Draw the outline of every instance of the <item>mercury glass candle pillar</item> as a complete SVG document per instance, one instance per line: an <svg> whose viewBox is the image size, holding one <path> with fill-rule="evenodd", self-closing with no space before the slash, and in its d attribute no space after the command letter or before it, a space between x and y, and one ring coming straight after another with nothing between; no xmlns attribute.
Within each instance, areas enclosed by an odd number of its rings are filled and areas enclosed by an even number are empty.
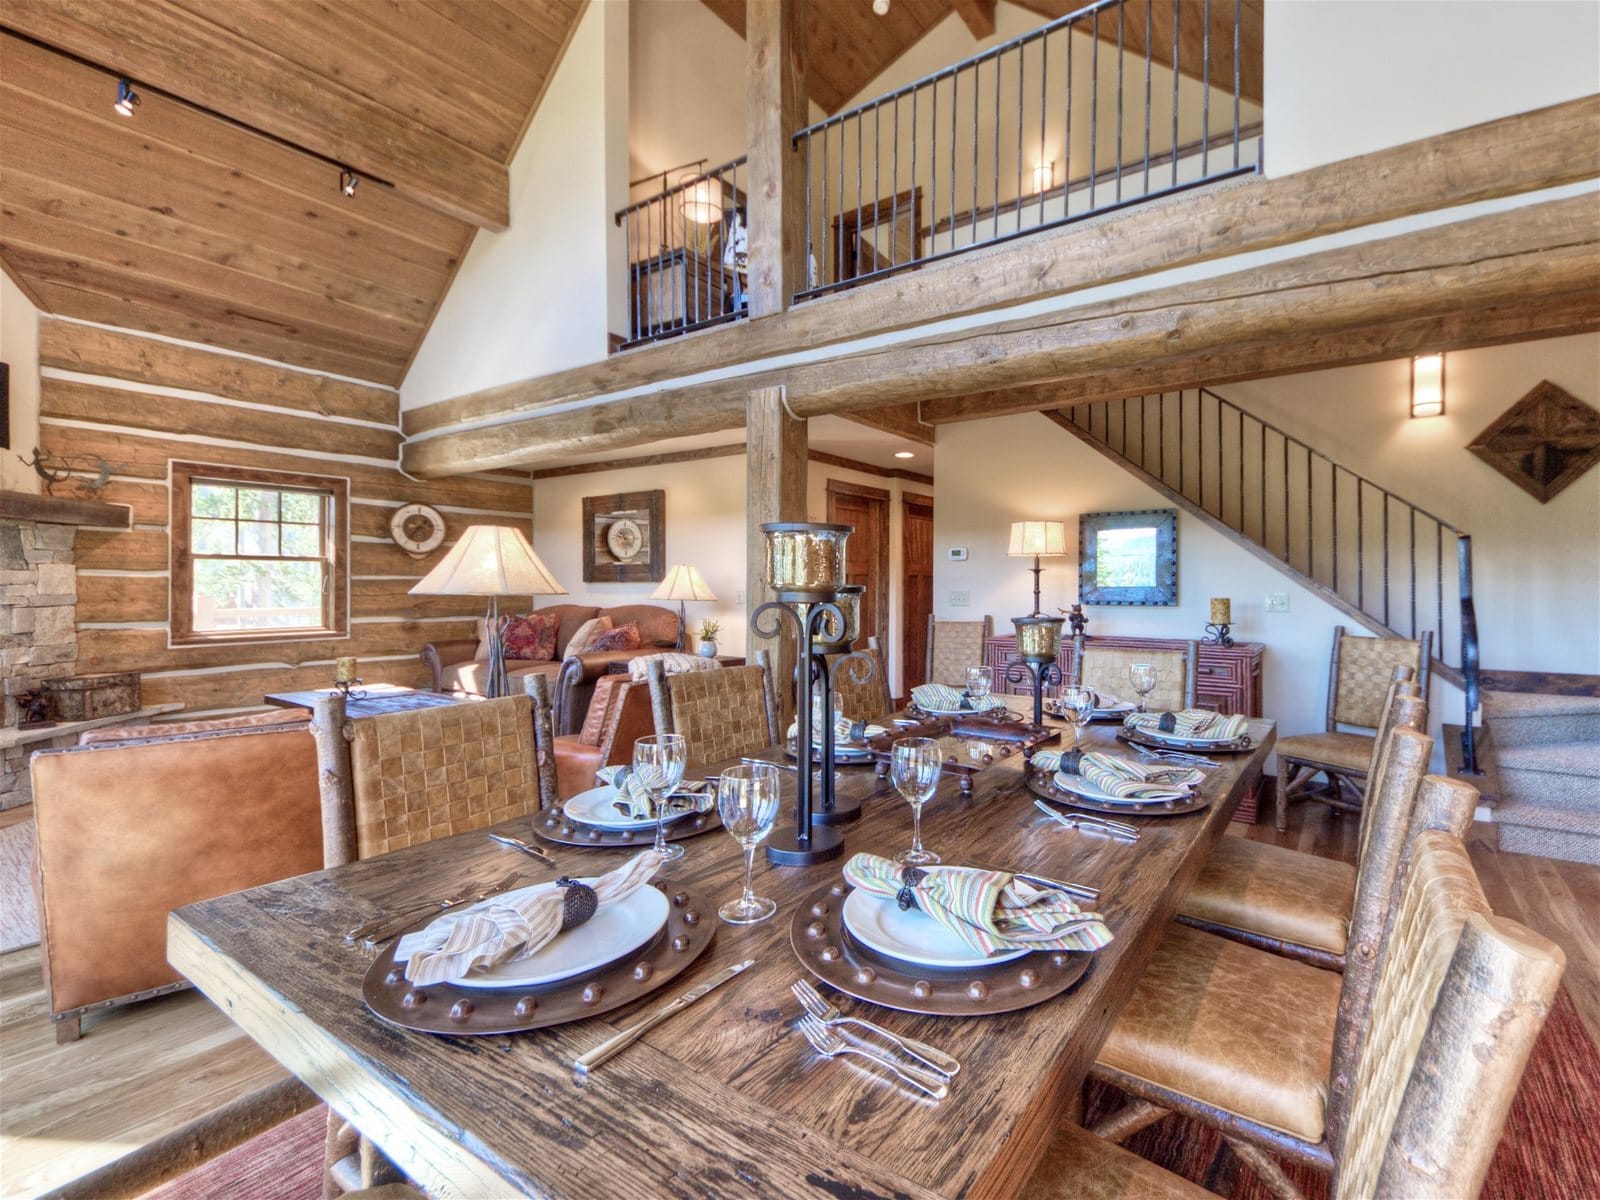
<svg viewBox="0 0 1600 1200"><path fill-rule="evenodd" d="M1062 676L1057 659L1064 618L1038 615L1012 618L1016 633L1019 660L1008 669L1006 679L1010 683L1030 682L1033 699L1033 723L1042 726L1043 716L1042 701L1044 687L1049 683L1061 684Z"/></svg>

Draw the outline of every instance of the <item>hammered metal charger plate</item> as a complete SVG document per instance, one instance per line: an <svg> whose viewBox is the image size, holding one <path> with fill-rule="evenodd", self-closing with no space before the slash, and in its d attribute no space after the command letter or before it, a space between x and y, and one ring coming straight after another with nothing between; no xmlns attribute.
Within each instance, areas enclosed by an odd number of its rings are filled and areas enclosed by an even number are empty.
<svg viewBox="0 0 1600 1200"><path fill-rule="evenodd" d="M982 1016L1030 1007L1064 993L1081 979L1090 966L1091 953L1044 950L1007 963L953 968L921 967L879 955L855 940L842 923L843 902L851 889L840 881L809 894L799 907L791 924L791 945L804 968L845 994L882 1006L920 1014L948 1016Z"/></svg>
<svg viewBox="0 0 1600 1200"><path fill-rule="evenodd" d="M1125 801L1109 802L1090 799L1062 786L1055 780L1055 772L1029 766L1025 772L1025 782L1030 792L1049 802L1109 815L1155 817L1187 814L1206 808L1211 804L1211 799L1201 793L1196 793L1186 800L1158 801Z"/></svg>
<svg viewBox="0 0 1600 1200"><path fill-rule="evenodd" d="M686 970L711 944L717 925L715 907L693 893L677 889L669 895L669 912L665 926L651 942L592 973L541 986L493 990L467 989L445 983L413 988L394 959L397 937L367 971L362 988L363 1000L373 1013L390 1024L416 1031L456 1036L502 1034L526 1031L598 1016L652 993ZM412 929L422 928L434 918L421 919Z"/></svg>
<svg viewBox="0 0 1600 1200"><path fill-rule="evenodd" d="M1255 748L1251 735L1247 733L1232 741L1203 742L1170 740L1159 735L1124 727L1115 734L1118 739L1159 749L1199 755L1242 753L1247 753Z"/></svg>
<svg viewBox="0 0 1600 1200"><path fill-rule="evenodd" d="M571 821L559 810L546 810L533 816L533 833L541 839L554 844L590 847L641 847L654 843L655 825L639 829L621 830L604 829ZM667 841L679 841L722 828L718 813L713 809L706 812L681 817L667 823L665 837Z"/></svg>

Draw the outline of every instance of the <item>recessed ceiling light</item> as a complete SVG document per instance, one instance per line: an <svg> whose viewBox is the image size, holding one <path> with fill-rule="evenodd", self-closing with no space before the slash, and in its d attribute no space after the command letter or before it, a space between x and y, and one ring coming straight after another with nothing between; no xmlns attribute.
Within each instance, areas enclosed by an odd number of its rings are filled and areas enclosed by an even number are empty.
<svg viewBox="0 0 1600 1200"><path fill-rule="evenodd" d="M895 452L894 456L898 459L910 459L914 457L914 453L910 451L903 451Z"/></svg>
<svg viewBox="0 0 1600 1200"><path fill-rule="evenodd" d="M117 90L117 98L114 104L114 109L117 113L126 117L134 116L135 108L141 103L141 99L127 78L119 79Z"/></svg>

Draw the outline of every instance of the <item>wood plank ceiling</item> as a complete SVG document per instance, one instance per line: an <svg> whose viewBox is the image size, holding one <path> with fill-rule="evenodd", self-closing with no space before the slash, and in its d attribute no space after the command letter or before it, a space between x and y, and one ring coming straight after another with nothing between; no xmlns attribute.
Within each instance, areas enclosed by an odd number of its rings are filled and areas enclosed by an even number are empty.
<svg viewBox="0 0 1600 1200"><path fill-rule="evenodd" d="M174 336L386 384L398 384L477 227L504 228L508 199L506 168L584 9L583 0L7 0L0 11L0 265L49 312ZM130 75L143 100L131 121L111 109L119 74ZM335 164L348 164L366 177L351 198L340 195Z"/></svg>

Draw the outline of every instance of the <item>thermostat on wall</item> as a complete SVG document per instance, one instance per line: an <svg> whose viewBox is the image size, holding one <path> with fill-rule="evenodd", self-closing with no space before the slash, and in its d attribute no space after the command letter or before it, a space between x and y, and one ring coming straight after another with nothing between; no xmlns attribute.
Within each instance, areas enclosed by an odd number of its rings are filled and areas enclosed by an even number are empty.
<svg viewBox="0 0 1600 1200"><path fill-rule="evenodd" d="M947 557L949 561L966 561L968 558L968 549L965 547L951 547L947 549Z"/></svg>

